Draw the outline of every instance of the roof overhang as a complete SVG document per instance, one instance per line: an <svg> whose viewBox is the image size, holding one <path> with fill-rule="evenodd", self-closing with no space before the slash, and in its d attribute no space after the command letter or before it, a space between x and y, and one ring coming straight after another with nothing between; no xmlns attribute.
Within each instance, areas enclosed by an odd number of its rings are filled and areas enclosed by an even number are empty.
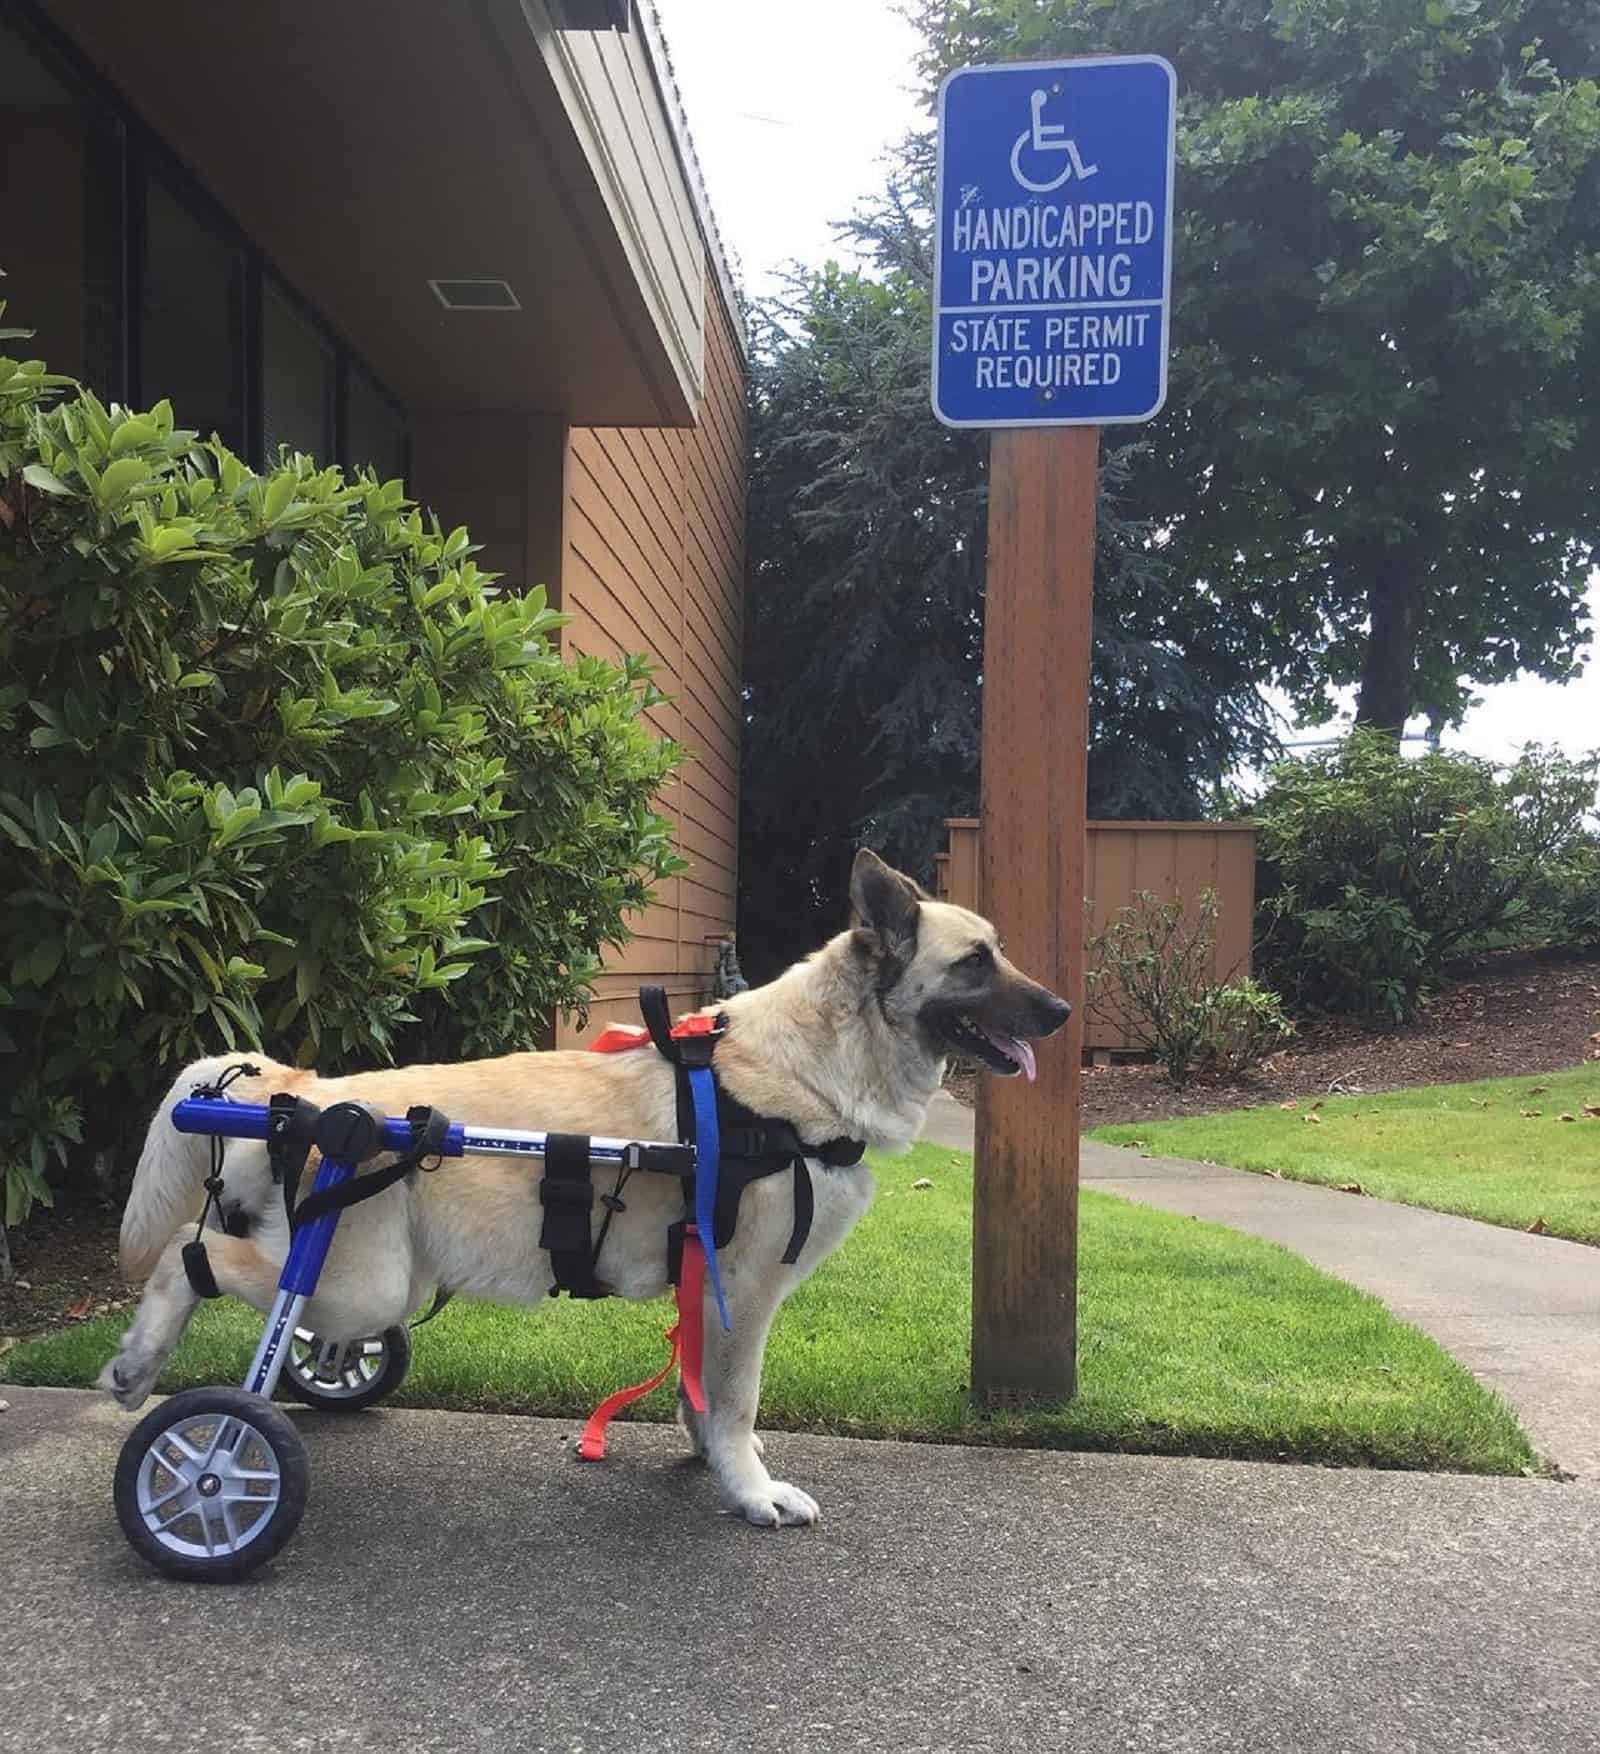
<svg viewBox="0 0 1600 1754"><path fill-rule="evenodd" d="M336 326L408 406L422 410L550 413L580 425L686 425L696 420L702 393L707 252L697 188L680 151L681 117L669 105L670 77L654 64L651 32L571 28L561 0L345 0L322 6L217 6L214 0L145 0L133 7L88 0L42 0L42 10L242 228L271 264ZM516 296L484 308L446 309L430 280L502 280Z"/></svg>

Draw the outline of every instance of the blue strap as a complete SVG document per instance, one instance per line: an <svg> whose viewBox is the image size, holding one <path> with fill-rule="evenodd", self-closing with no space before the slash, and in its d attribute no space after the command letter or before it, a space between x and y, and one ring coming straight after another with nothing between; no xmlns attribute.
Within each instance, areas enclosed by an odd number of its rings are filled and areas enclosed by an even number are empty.
<svg viewBox="0 0 1600 1754"><path fill-rule="evenodd" d="M710 1067L688 1069L687 1074L695 1111L696 1184L695 1205L696 1224L724 1331L731 1331L717 1260L715 1240L715 1213L720 1157L720 1143L715 1086Z"/></svg>

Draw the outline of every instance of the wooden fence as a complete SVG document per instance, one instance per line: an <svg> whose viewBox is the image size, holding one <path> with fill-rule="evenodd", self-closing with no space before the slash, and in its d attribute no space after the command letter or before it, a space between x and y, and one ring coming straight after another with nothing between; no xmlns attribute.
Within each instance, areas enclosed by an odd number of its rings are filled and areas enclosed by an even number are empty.
<svg viewBox="0 0 1600 1754"><path fill-rule="evenodd" d="M1239 978L1249 974L1255 894L1255 827L1252 822L1194 823L1126 821L1088 823L1089 933L1098 933L1143 890L1163 899L1195 900L1206 887L1216 890L1219 903L1214 970L1217 979ZM948 819L947 852L936 858L938 897L984 913L979 825L977 819ZM1103 1052L1129 1049L1137 1045L1114 1024L1092 1014L1086 1018L1085 1048Z"/></svg>

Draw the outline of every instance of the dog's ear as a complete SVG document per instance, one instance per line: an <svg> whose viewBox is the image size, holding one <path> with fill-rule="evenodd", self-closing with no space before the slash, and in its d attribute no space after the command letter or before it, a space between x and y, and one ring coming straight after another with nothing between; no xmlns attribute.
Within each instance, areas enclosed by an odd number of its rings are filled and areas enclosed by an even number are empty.
<svg viewBox="0 0 1600 1754"><path fill-rule="evenodd" d="M855 856L850 884L853 926L875 933L884 949L904 961L915 951L920 901L930 898L913 880L889 866L871 850L862 847Z"/></svg>

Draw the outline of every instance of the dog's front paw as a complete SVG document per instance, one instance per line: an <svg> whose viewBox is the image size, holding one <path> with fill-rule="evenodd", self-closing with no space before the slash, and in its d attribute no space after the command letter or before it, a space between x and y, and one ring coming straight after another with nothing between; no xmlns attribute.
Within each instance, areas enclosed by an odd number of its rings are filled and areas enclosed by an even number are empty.
<svg viewBox="0 0 1600 1754"><path fill-rule="evenodd" d="M134 1411L146 1400L154 1385L156 1371L138 1372L119 1355L106 1365L97 1379L97 1386L107 1391L125 1411Z"/></svg>
<svg viewBox="0 0 1600 1754"><path fill-rule="evenodd" d="M734 1509L748 1521L758 1527L807 1526L816 1524L820 1518L820 1507L808 1494L788 1482L773 1480L757 1491L738 1497Z"/></svg>

